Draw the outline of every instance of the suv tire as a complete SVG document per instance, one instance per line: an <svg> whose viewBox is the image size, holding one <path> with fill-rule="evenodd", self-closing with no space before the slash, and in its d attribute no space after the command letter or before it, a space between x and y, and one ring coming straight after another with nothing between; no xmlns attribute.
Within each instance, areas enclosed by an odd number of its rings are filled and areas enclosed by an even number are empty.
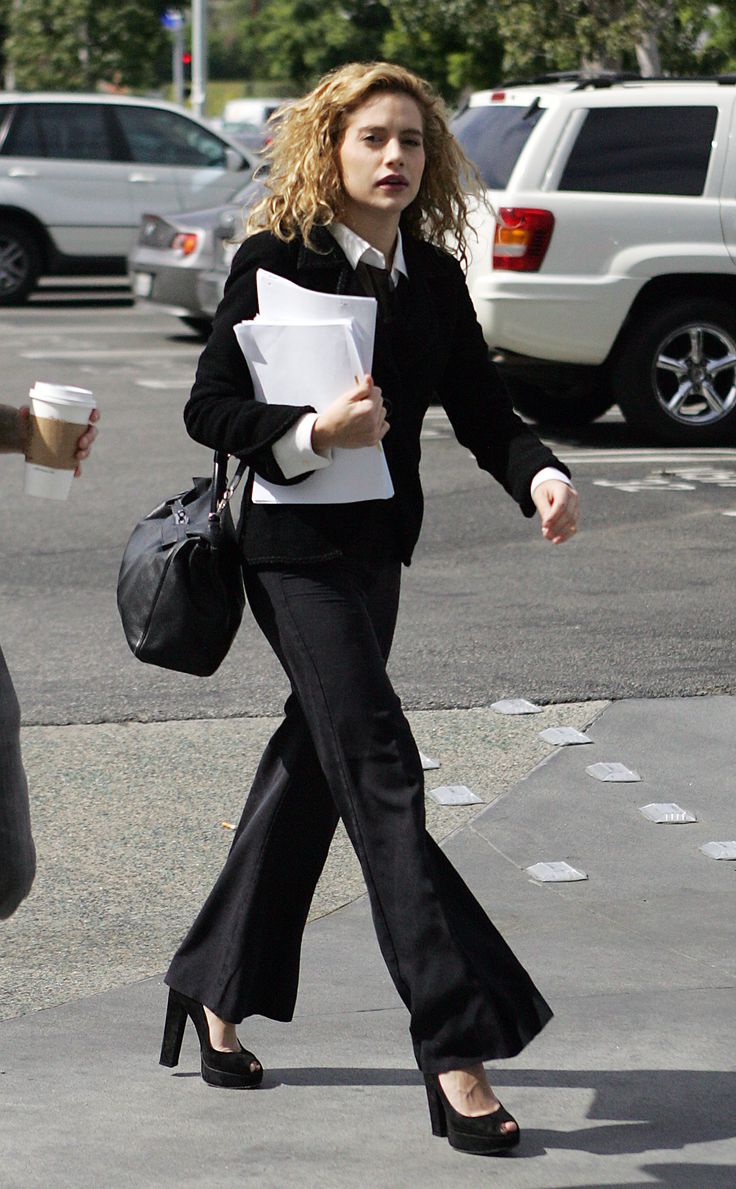
<svg viewBox="0 0 736 1189"><path fill-rule="evenodd" d="M180 316L180 321L185 325L195 332L203 339L207 339L211 333L212 329L212 318L193 316Z"/></svg>
<svg viewBox="0 0 736 1189"><path fill-rule="evenodd" d="M0 305L5 306L20 304L24 302L35 287L41 270L41 257L35 238L24 228L11 222L0 222Z"/></svg>
<svg viewBox="0 0 736 1189"><path fill-rule="evenodd" d="M621 341L613 368L613 388L618 403L629 425L661 440L675 444L701 446L724 444L736 438L736 312L732 305L712 298L694 296L677 300L667 309L652 310L642 315Z"/></svg>
<svg viewBox="0 0 736 1189"><path fill-rule="evenodd" d="M600 387L577 387L562 395L557 391L551 392L529 381L503 376L516 411L540 425L563 429L572 429L588 425L612 406L614 398L607 385Z"/></svg>

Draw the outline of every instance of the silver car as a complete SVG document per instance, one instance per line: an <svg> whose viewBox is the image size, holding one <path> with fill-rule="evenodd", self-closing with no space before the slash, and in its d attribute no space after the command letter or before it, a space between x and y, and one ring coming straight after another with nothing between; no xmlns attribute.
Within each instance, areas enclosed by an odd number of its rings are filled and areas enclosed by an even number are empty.
<svg viewBox="0 0 736 1189"><path fill-rule="evenodd" d="M36 94L0 94L0 306L24 302L41 276L122 272L144 210L183 210L222 203L251 176L255 156L222 135L214 133L203 121L171 104L124 95Z"/></svg>
<svg viewBox="0 0 736 1189"><path fill-rule="evenodd" d="M263 180L253 178L247 185L235 193L227 204L198 211L169 215L147 214L142 217L137 243L129 255L128 268L132 289L137 302L154 305L177 317L200 334L208 335L216 308L221 298L232 258L243 235L247 211L263 195Z"/></svg>

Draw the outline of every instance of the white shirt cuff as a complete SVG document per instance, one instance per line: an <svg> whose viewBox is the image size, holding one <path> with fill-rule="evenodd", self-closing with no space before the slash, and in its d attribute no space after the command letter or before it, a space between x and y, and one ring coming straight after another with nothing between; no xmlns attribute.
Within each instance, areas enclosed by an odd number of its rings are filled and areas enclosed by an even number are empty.
<svg viewBox="0 0 736 1189"><path fill-rule="evenodd" d="M573 484L569 477L555 467L545 467L538 472L531 481L531 495L533 496L536 489L541 483L550 480L557 480L562 482L572 488Z"/></svg>
<svg viewBox="0 0 736 1189"><path fill-rule="evenodd" d="M315 452L312 448L311 441L312 430L318 415L317 413L306 413L285 433L272 444L273 455L285 478L291 479L308 472L329 466L332 460L332 449L323 454Z"/></svg>

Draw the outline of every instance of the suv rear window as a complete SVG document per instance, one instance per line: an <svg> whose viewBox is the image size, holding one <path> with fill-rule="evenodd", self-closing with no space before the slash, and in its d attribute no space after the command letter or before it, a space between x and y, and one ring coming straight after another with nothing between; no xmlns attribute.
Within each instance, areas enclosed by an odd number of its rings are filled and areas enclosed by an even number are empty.
<svg viewBox="0 0 736 1189"><path fill-rule="evenodd" d="M574 191L691 196L701 195L704 189L717 115L716 107L663 106L657 107L598 108L589 110L566 165L559 188L564 191Z"/></svg>
<svg viewBox="0 0 736 1189"><path fill-rule="evenodd" d="M544 112L540 107L500 105L468 108L452 120L451 128L466 154L477 166L485 186L491 189L502 189L506 187L517 160L534 127Z"/></svg>

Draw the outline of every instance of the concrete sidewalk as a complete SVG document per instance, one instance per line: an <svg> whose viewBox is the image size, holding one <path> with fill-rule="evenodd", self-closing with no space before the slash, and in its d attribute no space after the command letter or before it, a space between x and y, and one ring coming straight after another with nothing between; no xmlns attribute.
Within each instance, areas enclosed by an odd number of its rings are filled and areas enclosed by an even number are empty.
<svg viewBox="0 0 736 1189"><path fill-rule="evenodd" d="M484 1159L460 1155L430 1134L423 1089L411 1057L406 1015L382 967L364 897L314 921L307 929L298 1016L290 1026L255 1018L241 1033L269 1071L261 1091L237 1093L212 1090L201 1082L193 1030L189 1027L178 1071L156 1065L166 993L159 978L120 980L118 987L0 1022L0 1182L4 1189L260 1185L275 1189L411 1189L426 1182L438 1189L499 1184L505 1189L552 1189L655 1184L702 1189L736 1182L736 1032L734 1022L733 863L708 859L698 849L703 843L736 838L733 784L736 698L617 702L606 709L589 730L595 744L561 749L457 829L445 842L447 851L557 1011L555 1020L521 1056L492 1070L493 1085L522 1124L523 1142L512 1157ZM537 861L564 859L588 873L588 881L559 885L531 883L524 869ZM675 801L698 816L698 823L676 827L651 824L638 811L652 801ZM596 761L619 761L642 774L641 784L602 784L584 773ZM482 779L482 748L467 773L466 784ZM525 730L550 725L538 715ZM22 909L12 926L22 934Z"/></svg>

